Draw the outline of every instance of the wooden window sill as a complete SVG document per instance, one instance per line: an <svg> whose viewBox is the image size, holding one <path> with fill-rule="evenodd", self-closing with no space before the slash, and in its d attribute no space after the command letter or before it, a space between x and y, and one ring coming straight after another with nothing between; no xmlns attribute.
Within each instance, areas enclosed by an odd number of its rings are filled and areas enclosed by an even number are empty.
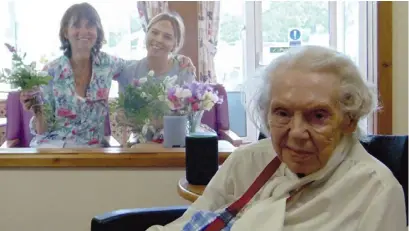
<svg viewBox="0 0 409 231"><path fill-rule="evenodd" d="M87 149L49 149L15 148L0 149L0 168L41 167L54 167L58 168L63 167L138 167L185 167L185 148L165 148L160 144L141 144L134 148L109 148ZM219 141L219 164L223 163L230 153L234 151L235 147L226 141Z"/></svg>

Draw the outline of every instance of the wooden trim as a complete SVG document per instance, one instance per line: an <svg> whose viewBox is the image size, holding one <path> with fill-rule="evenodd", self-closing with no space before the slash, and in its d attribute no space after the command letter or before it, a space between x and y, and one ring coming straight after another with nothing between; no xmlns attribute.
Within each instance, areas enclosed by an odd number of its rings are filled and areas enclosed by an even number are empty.
<svg viewBox="0 0 409 231"><path fill-rule="evenodd" d="M134 148L126 148L74 149L42 149L20 148L14 148L0 149L0 168L21 167L50 167L54 168L69 167L73 168L82 167L164 167L169 168L178 167L185 168L185 148L165 148L160 144L142 144L138 147ZM222 164L225 160L236 148L226 141L219 141L219 164Z"/></svg>
<svg viewBox="0 0 409 231"><path fill-rule="evenodd" d="M392 17L392 6L393 2L381 1L377 3L377 60L377 86L381 109L376 113L374 115L374 134L392 134L392 106L393 102L392 95L392 78L393 74L392 69L393 62L392 57L392 32L393 28Z"/></svg>
<svg viewBox="0 0 409 231"><path fill-rule="evenodd" d="M180 179L178 183L177 190L178 194L183 198L191 202L195 202L198 198L198 197L202 195L204 190L205 190L206 185L192 185L188 183L185 177L184 177Z"/></svg>
<svg viewBox="0 0 409 231"><path fill-rule="evenodd" d="M168 1L169 10L177 12L180 15L184 22L185 28L185 36L184 45L179 53L189 57L192 61L195 67L198 67L198 51L199 46L198 33L198 1ZM198 68L196 69L196 76L198 76Z"/></svg>

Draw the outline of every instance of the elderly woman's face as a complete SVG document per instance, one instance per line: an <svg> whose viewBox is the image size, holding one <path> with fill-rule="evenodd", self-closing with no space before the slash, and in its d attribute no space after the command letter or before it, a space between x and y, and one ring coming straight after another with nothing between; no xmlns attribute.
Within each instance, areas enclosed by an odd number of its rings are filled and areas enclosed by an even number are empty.
<svg viewBox="0 0 409 231"><path fill-rule="evenodd" d="M93 46L95 45L97 37L97 30L96 26L85 19L80 19L82 20L76 20L78 21L71 20L66 31L66 37L69 41L73 52L83 51L90 52Z"/></svg>
<svg viewBox="0 0 409 231"><path fill-rule="evenodd" d="M324 167L332 154L343 133L353 131L347 122L346 123L337 103L338 90L339 82L335 76L329 74L315 73L303 73L295 71L289 71L273 79L269 119L269 123L273 145L275 150L281 159L290 169L293 173L310 174Z"/></svg>
<svg viewBox="0 0 409 231"><path fill-rule="evenodd" d="M175 34L171 22L167 20L162 20L152 25L147 34L146 43L147 50L148 56L167 56L175 48L176 42Z"/></svg>

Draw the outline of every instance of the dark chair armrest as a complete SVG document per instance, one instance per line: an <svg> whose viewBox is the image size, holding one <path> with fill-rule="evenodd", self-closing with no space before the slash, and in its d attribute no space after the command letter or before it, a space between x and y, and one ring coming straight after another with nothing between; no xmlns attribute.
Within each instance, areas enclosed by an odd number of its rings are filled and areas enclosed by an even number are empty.
<svg viewBox="0 0 409 231"><path fill-rule="evenodd" d="M150 227L154 225L165 225L173 221L182 216L188 207L186 206L175 206L173 207L164 207L132 209L125 209L117 210L100 215L94 217L91 222L91 231L144 231Z"/></svg>
<svg viewBox="0 0 409 231"><path fill-rule="evenodd" d="M220 139L229 141L233 146L237 147L243 144L243 141L237 134L230 130L224 130L220 129L219 131Z"/></svg>

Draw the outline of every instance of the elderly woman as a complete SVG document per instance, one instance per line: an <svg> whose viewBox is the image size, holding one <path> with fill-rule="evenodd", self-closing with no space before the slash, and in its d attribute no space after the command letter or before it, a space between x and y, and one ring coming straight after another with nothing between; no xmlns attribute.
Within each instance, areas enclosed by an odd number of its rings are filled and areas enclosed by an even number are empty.
<svg viewBox="0 0 409 231"><path fill-rule="evenodd" d="M157 15L151 19L147 27L146 42L147 56L141 60L137 61L135 65L129 66L125 72L129 72L129 76L133 76L135 78L126 78L118 79L119 83L119 91L124 92L124 87L129 85L131 80L132 80L147 76L149 71L154 71L154 80L161 81L168 76L170 77L177 76L175 84L182 85L185 83L191 83L195 78L195 68L182 63L176 55L183 46L185 34L185 29L183 21L177 13L173 12L165 12ZM154 126L156 130L153 135L149 130L146 138L150 141L153 140L160 140L163 126L162 123L161 115L158 115L158 118L151 118L154 122ZM117 116L117 122L120 124L129 124L121 111ZM134 138L131 137L130 143L138 143L139 131L134 131ZM124 143L128 138L128 134L125 134L124 140L121 142Z"/></svg>
<svg viewBox="0 0 409 231"><path fill-rule="evenodd" d="M225 162L206 188L203 194L186 212L181 218L166 226L152 226L148 231L174 231L223 230L246 231L252 230L297 231L313 230L317 231L348 230L365 231L406 230L405 205L403 189L388 168L367 153L357 138L362 133L357 126L358 122L375 109L377 96L363 79L354 63L346 56L336 51L326 48L314 46L305 46L292 50L277 58L265 69L259 93L254 102L262 125L269 133L271 138L239 148Z"/></svg>
<svg viewBox="0 0 409 231"><path fill-rule="evenodd" d="M59 35L64 55L48 64L45 69L53 79L48 85L40 89L43 100L51 111L44 113L45 109L40 104L40 107L33 107L32 95L22 91L21 100L26 110L33 110L35 116L31 119L30 128L35 137L29 146L35 147L97 147L103 145L104 137L104 127L106 115L108 111L108 97L112 79L116 80L121 83L130 82L127 78L133 78L125 70L137 64L137 61L125 61L100 51L105 40L104 33L100 18L96 10L89 3L82 3L71 6L62 17ZM180 56L183 63L190 65L190 60Z"/></svg>

